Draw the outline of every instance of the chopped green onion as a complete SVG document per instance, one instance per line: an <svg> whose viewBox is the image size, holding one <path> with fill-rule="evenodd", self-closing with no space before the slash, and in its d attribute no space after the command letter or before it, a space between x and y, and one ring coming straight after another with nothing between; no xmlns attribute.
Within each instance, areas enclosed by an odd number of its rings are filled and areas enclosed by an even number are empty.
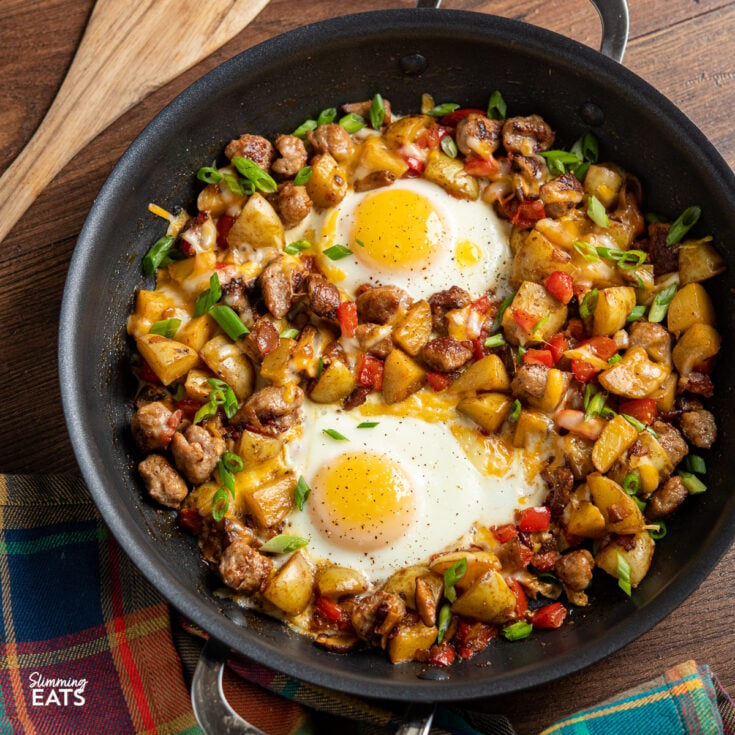
<svg viewBox="0 0 735 735"><path fill-rule="evenodd" d="M221 173L215 168L206 166L208 167L201 167L196 174L196 178L201 181L208 184L215 184L221 181L223 177Z"/></svg>
<svg viewBox="0 0 735 735"><path fill-rule="evenodd" d="M278 553L289 553L305 546L308 544L308 539L301 537L284 534L278 534L259 547L259 552Z"/></svg>
<svg viewBox="0 0 735 735"><path fill-rule="evenodd" d="M444 103L439 105L436 105L426 112L427 115L434 117L442 117L452 112L460 107L457 103Z"/></svg>
<svg viewBox="0 0 735 735"><path fill-rule="evenodd" d="M445 135L440 142L440 146L442 150L448 157L452 158L456 158L458 154L458 149L456 144L453 138L449 135Z"/></svg>
<svg viewBox="0 0 735 735"><path fill-rule="evenodd" d="M234 194L242 197L245 193L243 186L238 177L231 173L226 172L222 175L225 183L228 189Z"/></svg>
<svg viewBox="0 0 735 735"><path fill-rule="evenodd" d="M622 357L620 354L616 353L607 360L608 364L613 365L618 363L622 361Z"/></svg>
<svg viewBox="0 0 735 735"><path fill-rule="evenodd" d="M596 163L599 158L599 143L595 135L591 132L587 132L573 144L570 150L581 159L587 162Z"/></svg>
<svg viewBox="0 0 735 735"><path fill-rule="evenodd" d="M591 383L587 383L585 389L583 400L583 405L586 410L592 397L597 394L597 388Z"/></svg>
<svg viewBox="0 0 735 735"><path fill-rule="evenodd" d="M599 226L605 228L609 226L609 218L603 204L593 195L589 196L587 212L589 218Z"/></svg>
<svg viewBox="0 0 735 735"><path fill-rule="evenodd" d="M201 406L194 415L193 421L194 425L199 423L203 420L215 416L218 408L217 404L212 401L208 401Z"/></svg>
<svg viewBox="0 0 735 735"><path fill-rule="evenodd" d="M284 339L292 339L296 338L299 334L299 330L294 328L288 328L279 333L279 338Z"/></svg>
<svg viewBox="0 0 735 735"><path fill-rule="evenodd" d="M494 90L489 98L487 110L487 117L491 119L497 119L502 120L506 118L507 110L507 104L499 90Z"/></svg>
<svg viewBox="0 0 735 735"><path fill-rule="evenodd" d="M579 181L583 183L588 171L590 166L590 162L584 162L573 168L572 167L572 172Z"/></svg>
<svg viewBox="0 0 735 735"><path fill-rule="evenodd" d="M484 345L487 348L495 348L503 346L507 344L506 340L502 334L499 333L494 335L490 336L485 340Z"/></svg>
<svg viewBox="0 0 735 735"><path fill-rule="evenodd" d="M337 431L333 429L323 429L322 432L331 438L340 441L349 441L346 437Z"/></svg>
<svg viewBox="0 0 735 735"><path fill-rule="evenodd" d="M517 292L513 292L502 301L499 307L491 328L491 332L497 332L501 325L504 314L507 309L513 301Z"/></svg>
<svg viewBox="0 0 735 735"><path fill-rule="evenodd" d="M353 134L366 126L366 122L363 117L354 113L348 113L339 120L339 125L345 129L349 134Z"/></svg>
<svg viewBox="0 0 735 735"><path fill-rule="evenodd" d="M379 424L379 422L375 421L364 421L357 425L357 429L373 428Z"/></svg>
<svg viewBox="0 0 735 735"><path fill-rule="evenodd" d="M511 406L511 410L509 416L509 420L512 422L517 422L520 416L522 409L522 405L519 399L515 399Z"/></svg>
<svg viewBox="0 0 735 735"><path fill-rule="evenodd" d="M628 251L623 251L623 255L617 259L617 266L623 270L634 270L644 263L647 255L643 250L630 250Z"/></svg>
<svg viewBox="0 0 735 735"><path fill-rule="evenodd" d="M213 416L217 413L218 406L222 405L227 418L232 418L236 412L238 407L237 398L232 388L225 382L216 378L209 378L208 382L212 388L207 403L203 404L197 412L193 420L195 424L204 419Z"/></svg>
<svg viewBox="0 0 735 735"><path fill-rule="evenodd" d="M455 584L466 574L467 568L467 558L462 558L449 567L444 574L444 595L449 602L454 602L456 599L456 591L454 588Z"/></svg>
<svg viewBox="0 0 735 735"><path fill-rule="evenodd" d="M688 471L691 472L703 475L707 473L705 461L700 455L689 454L685 459L685 464Z"/></svg>
<svg viewBox="0 0 735 735"><path fill-rule="evenodd" d="M311 177L313 170L311 166L307 165L299 170L296 175L294 179L294 185L299 186L303 186L308 182Z"/></svg>
<svg viewBox="0 0 735 735"><path fill-rule="evenodd" d="M211 514L213 519L217 522L221 521L223 519L229 508L229 496L228 491L224 488L219 488L212 498Z"/></svg>
<svg viewBox="0 0 735 735"><path fill-rule="evenodd" d="M307 500L311 490L303 476L300 476L294 491L294 498L296 506L299 511L303 511L306 500Z"/></svg>
<svg viewBox="0 0 735 735"><path fill-rule="evenodd" d="M684 236L697 222L701 215L701 208L697 206L691 206L685 210L674 222L669 230L666 239L666 245L671 246L681 241Z"/></svg>
<svg viewBox="0 0 735 735"><path fill-rule="evenodd" d="M208 312L220 299L222 295L221 287L217 271L209 278L209 288L200 293L196 300L194 310L194 317L198 317Z"/></svg>
<svg viewBox="0 0 735 735"><path fill-rule="evenodd" d="M531 634L533 627L531 623L524 621L518 621L502 629L502 634L508 641L515 641L525 639Z"/></svg>
<svg viewBox="0 0 735 735"><path fill-rule="evenodd" d="M604 407L607 397L607 393L599 392L594 395L589 402L585 411L584 420L587 421L592 418L598 416Z"/></svg>
<svg viewBox="0 0 735 735"><path fill-rule="evenodd" d="M441 643L449 627L452 618L451 605L446 602L440 609L438 617L438 634L436 640L437 644Z"/></svg>
<svg viewBox="0 0 735 735"><path fill-rule="evenodd" d="M629 563L625 557L619 552L617 552L617 567L618 585L629 597L632 593L630 575L631 573L631 568Z"/></svg>
<svg viewBox="0 0 735 735"><path fill-rule="evenodd" d="M573 242L574 249L584 257L588 262L596 262L600 260L596 248L589 243L578 240Z"/></svg>
<svg viewBox="0 0 735 735"><path fill-rule="evenodd" d="M234 341L240 339L251 332L232 308L226 305L217 305L210 308L209 313L228 336Z"/></svg>
<svg viewBox="0 0 735 735"><path fill-rule="evenodd" d="M229 472L237 473L243 470L244 466L242 458L234 452L227 451L222 454L221 461Z"/></svg>
<svg viewBox="0 0 735 735"><path fill-rule="evenodd" d="M585 295L579 308L579 315L584 318L592 316L596 308L599 296L599 292L597 288L593 288Z"/></svg>
<svg viewBox="0 0 735 735"><path fill-rule="evenodd" d="M683 471L679 471L679 475L689 494L699 494L706 491L707 487L703 482L692 473Z"/></svg>
<svg viewBox="0 0 735 735"><path fill-rule="evenodd" d="M323 250L323 254L325 255L331 260L338 260L347 257L353 253L347 246L341 244L337 244Z"/></svg>
<svg viewBox="0 0 735 735"><path fill-rule="evenodd" d="M528 348L521 346L519 346L517 350L516 359L516 365L521 365L523 357L528 350Z"/></svg>
<svg viewBox="0 0 735 735"><path fill-rule="evenodd" d="M355 241L358 246L363 248L365 247L365 243L361 240L357 238L355 238Z"/></svg>
<svg viewBox="0 0 735 735"><path fill-rule="evenodd" d="M314 130L318 125L317 121L312 119L308 119L303 123L295 130L293 131L292 135L301 139L305 139L307 132Z"/></svg>
<svg viewBox="0 0 735 735"><path fill-rule="evenodd" d="M248 158L240 157L233 157L232 162L238 171L242 176L253 184L256 189L265 193L275 193L278 188L277 184L273 178L262 168L256 163Z"/></svg>
<svg viewBox="0 0 735 735"><path fill-rule="evenodd" d="M331 107L323 110L319 113L316 123L318 127L319 126L332 123L336 118L338 113L337 108Z"/></svg>
<svg viewBox="0 0 735 735"><path fill-rule="evenodd" d="M649 535L655 540L659 540L665 537L667 533L667 526L663 520L660 519L655 522L658 526L658 530L654 530L653 528L649 528L648 531Z"/></svg>
<svg viewBox="0 0 735 735"><path fill-rule="evenodd" d="M181 319L174 318L164 320L160 320L153 323L149 329L149 333L152 334L163 336L169 339L173 339L181 324Z"/></svg>
<svg viewBox="0 0 735 735"><path fill-rule="evenodd" d="M284 251L289 254L295 255L302 251L306 250L314 246L307 240L302 239L292 242L285 246Z"/></svg>
<svg viewBox="0 0 735 735"><path fill-rule="evenodd" d="M318 379L321 375L323 371L324 365L323 359L321 356L318 361L318 366L316 378Z"/></svg>
<svg viewBox="0 0 735 735"><path fill-rule="evenodd" d="M166 235L155 242L147 252L143 259L142 264L144 274L149 275L153 274L163 262L173 247L175 240L174 236Z"/></svg>
<svg viewBox="0 0 735 735"><path fill-rule="evenodd" d="M651 224L663 222L663 218L659 215L653 212L645 213L645 219L646 223Z"/></svg>
<svg viewBox="0 0 735 735"><path fill-rule="evenodd" d="M633 427L637 429L639 433L645 431L647 428L647 426L636 418L627 414L622 413L622 417L630 423Z"/></svg>
<svg viewBox="0 0 735 735"><path fill-rule="evenodd" d="M221 457L217 466L217 470L219 477L223 484L231 494L234 499L235 496L235 480L234 475L225 465Z"/></svg>
<svg viewBox="0 0 735 735"><path fill-rule="evenodd" d="M634 322L640 319L644 316L646 309L645 305L635 305L625 320L629 323Z"/></svg>
<svg viewBox="0 0 735 735"><path fill-rule="evenodd" d="M645 511L646 506L646 502L642 500L636 496L632 496L632 499L638 507L641 512Z"/></svg>
<svg viewBox="0 0 735 735"><path fill-rule="evenodd" d="M667 314L668 306L676 293L677 289L677 284L673 283L657 294L654 299L649 310L648 321L657 323L662 321Z"/></svg>
<svg viewBox="0 0 735 735"><path fill-rule="evenodd" d="M176 385L174 390L172 394L172 398L176 401L180 401L186 398L186 389L184 383L180 383Z"/></svg>
<svg viewBox="0 0 735 735"><path fill-rule="evenodd" d="M547 163L553 162L557 162L561 164L577 164L583 159L574 153L558 149L553 149L551 150L543 151L539 154L547 160Z"/></svg>
<svg viewBox="0 0 735 735"><path fill-rule="evenodd" d="M530 336L534 336L537 331L549 320L550 314L548 313L540 319L534 326L531 332Z"/></svg>
<svg viewBox="0 0 735 735"><path fill-rule="evenodd" d="M369 113L372 128L376 130L380 129L385 119L386 111L382 96L378 93L376 93L372 100Z"/></svg>

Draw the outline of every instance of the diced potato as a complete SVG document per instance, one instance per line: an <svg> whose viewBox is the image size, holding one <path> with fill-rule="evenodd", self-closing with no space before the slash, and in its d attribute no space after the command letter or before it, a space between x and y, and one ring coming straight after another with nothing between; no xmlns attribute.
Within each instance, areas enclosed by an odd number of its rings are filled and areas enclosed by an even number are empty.
<svg viewBox="0 0 735 735"><path fill-rule="evenodd" d="M262 361L260 373L263 378L278 386L282 386L294 380L289 364L297 343L293 339L281 338L277 348L265 356Z"/></svg>
<svg viewBox="0 0 735 735"><path fill-rule="evenodd" d="M169 385L176 380L182 377L199 362L199 354L185 344L167 338L163 336L148 333L137 338L136 343L138 351L164 385Z"/></svg>
<svg viewBox="0 0 735 735"><path fill-rule="evenodd" d="M197 207L199 211L207 211L211 217L217 217L225 213L227 209L233 206L241 207L246 197L235 194L222 182L221 186L216 184L209 184L200 192L197 201Z"/></svg>
<svg viewBox="0 0 735 735"><path fill-rule="evenodd" d="M694 324L706 324L714 327L716 320L714 306L705 288L698 283L688 283L677 291L669 305L667 316L667 324L669 331L676 333L685 331Z"/></svg>
<svg viewBox="0 0 735 735"><path fill-rule="evenodd" d="M630 469L635 471L643 464L649 464L653 466L661 478L668 477L674 469L673 464L668 454L657 440L649 432L642 432L637 438L646 454L631 456L629 459L629 465Z"/></svg>
<svg viewBox="0 0 735 735"><path fill-rule="evenodd" d="M412 661L419 652L428 650L434 643L438 634L437 626L428 626L420 621L410 625L403 624L399 625L396 634L389 639L387 648L390 661L395 664Z"/></svg>
<svg viewBox="0 0 735 735"><path fill-rule="evenodd" d="M279 455L283 447L281 439L254 432L244 429L241 434L240 440L238 446L238 453L246 466L257 466Z"/></svg>
<svg viewBox="0 0 735 735"><path fill-rule="evenodd" d="M563 453L568 465L577 481L581 480L594 470L591 457L593 445L591 441L579 436L570 433L562 437Z"/></svg>
<svg viewBox="0 0 735 735"><path fill-rule="evenodd" d="M486 356L475 362L451 384L449 391L453 393L464 393L486 391L508 391L510 387L510 379L502 360L495 353Z"/></svg>
<svg viewBox="0 0 735 735"><path fill-rule="evenodd" d="M513 439L513 446L517 448L524 448L528 450L532 450L538 442L544 439L552 428L552 419L543 413L533 410L523 409L516 424L516 428Z"/></svg>
<svg viewBox="0 0 735 735"><path fill-rule="evenodd" d="M386 130L383 137L387 144L393 148L398 149L405 145L414 143L421 133L433 124L433 120L430 116L424 115L414 115L401 118L390 124Z"/></svg>
<svg viewBox="0 0 735 735"><path fill-rule="evenodd" d="M306 185L308 195L316 207L323 208L333 207L340 203L346 195L348 186L346 172L329 153L323 153L313 157L311 161L312 173Z"/></svg>
<svg viewBox="0 0 735 735"><path fill-rule="evenodd" d="M272 527L284 519L294 506L294 492L297 482L296 473L291 472L273 481L260 485L253 491L243 496L248 511L262 528Z"/></svg>
<svg viewBox="0 0 735 735"><path fill-rule="evenodd" d="M206 402L212 389L212 387L208 381L212 376L211 372L204 370L193 368L187 374L184 385L187 397L199 401Z"/></svg>
<svg viewBox="0 0 735 735"><path fill-rule="evenodd" d="M492 570L476 580L470 588L456 599L452 606L452 613L491 624L504 622L511 616L516 604L516 599L514 594L508 586L499 572Z"/></svg>
<svg viewBox="0 0 735 735"><path fill-rule="evenodd" d="M675 407L675 401L678 382L678 373L671 373L666 379L659 389L651 393L649 397L655 400L658 411L663 412L673 411Z"/></svg>
<svg viewBox="0 0 735 735"><path fill-rule="evenodd" d="M513 259L509 281L512 287L518 287L523 281L542 282L555 271L574 273L571 254L552 242L537 230L533 229L528 234L520 245Z"/></svg>
<svg viewBox="0 0 735 735"><path fill-rule="evenodd" d="M618 167L611 164L591 164L585 177L584 184L585 193L595 196L607 209L615 204L624 180L623 176Z"/></svg>
<svg viewBox="0 0 735 735"><path fill-rule="evenodd" d="M722 273L727 269L723 258L710 243L711 238L707 237L700 240L688 240L680 245L678 265L681 284L704 281Z"/></svg>
<svg viewBox="0 0 735 735"><path fill-rule="evenodd" d="M157 290L140 289L137 293L134 315L135 318L149 323L145 330L147 333L150 324L161 319L164 311L174 306L174 301L172 297L164 292Z"/></svg>
<svg viewBox="0 0 735 735"><path fill-rule="evenodd" d="M605 520L606 530L611 533L626 534L636 533L643 528L644 520L640 510L634 500L618 484L608 477L595 472L588 476L587 481L594 504L599 508Z"/></svg>
<svg viewBox="0 0 735 735"><path fill-rule="evenodd" d="M431 335L432 327L432 321L431 308L428 302L424 300L419 300L412 304L407 313L393 326L393 340L403 351L412 356L416 356L427 343Z"/></svg>
<svg viewBox="0 0 735 735"><path fill-rule="evenodd" d="M357 384L352 371L347 365L339 360L334 360L324 368L309 396L312 401L319 403L335 403L345 398L353 391Z"/></svg>
<svg viewBox="0 0 735 735"><path fill-rule="evenodd" d="M283 250L285 243L285 239L283 223L273 207L262 195L256 192L247 201L231 228L228 235L228 243L231 248L236 249L248 245L257 249L268 247Z"/></svg>
<svg viewBox="0 0 735 735"><path fill-rule="evenodd" d="M617 542L613 542L607 545L599 551L595 558L596 565L615 578L618 578L618 553L628 562L630 569L630 579L632 588L636 588L648 572L653 557L655 542L646 530L635 533L635 545L629 550Z"/></svg>
<svg viewBox="0 0 735 735"><path fill-rule="evenodd" d="M193 318L181 327L175 336L180 341L198 352L211 337L215 327L214 321L207 313L201 316Z"/></svg>
<svg viewBox="0 0 735 735"><path fill-rule="evenodd" d="M720 351L721 338L716 329L708 324L699 323L693 325L686 330L672 350L672 359L681 377L687 377L697 365L714 356Z"/></svg>
<svg viewBox="0 0 735 735"><path fill-rule="evenodd" d="M469 589L477 580L491 570L500 571L501 567L500 561L494 553L487 551L456 551L440 555L430 562L431 570L442 577L449 568L464 558L468 564L465 574L454 584L458 592L462 593Z"/></svg>
<svg viewBox="0 0 735 735"><path fill-rule="evenodd" d="M634 288L626 286L599 289L598 301L593 316L593 334L610 336L625 326L627 317L636 304L636 294Z"/></svg>
<svg viewBox="0 0 735 735"><path fill-rule="evenodd" d="M572 374L555 368L550 368L547 373L547 380L544 392L540 398L529 396L528 401L529 405L546 412L551 412L558 406L568 389L572 379Z"/></svg>
<svg viewBox="0 0 735 735"><path fill-rule="evenodd" d="M652 462L648 457L640 457L637 469L640 483L640 487L644 496L648 496L656 490L661 480L659 472Z"/></svg>
<svg viewBox="0 0 735 735"><path fill-rule="evenodd" d="M321 568L316 577L316 583L319 594L337 600L346 595L359 594L367 589L368 585L363 575L354 569L337 565Z"/></svg>
<svg viewBox="0 0 735 735"><path fill-rule="evenodd" d="M378 171L389 171L397 178L402 177L409 168L407 163L399 156L388 148L384 140L378 136L369 136L362 144L359 155L359 165L371 172Z"/></svg>
<svg viewBox="0 0 735 735"><path fill-rule="evenodd" d="M385 402L389 404L397 403L404 400L422 387L426 376L425 372L414 360L401 350L397 348L392 350L385 360L382 391Z"/></svg>
<svg viewBox="0 0 735 735"><path fill-rule="evenodd" d="M440 186L451 195L461 199L476 200L479 196L479 183L476 177L469 174L465 171L463 162L458 158L451 158L436 148L429 151L423 177L435 183Z"/></svg>
<svg viewBox="0 0 735 735"><path fill-rule="evenodd" d="M413 565L398 570L386 581L383 587L384 591L397 595L404 601L409 608L416 610L416 580L420 577L430 574L430 570L428 566L424 565Z"/></svg>
<svg viewBox="0 0 735 735"><path fill-rule="evenodd" d="M620 456L637 440L639 432L620 414L607 423L592 449L592 461L595 467L599 472L606 473Z"/></svg>
<svg viewBox="0 0 735 735"><path fill-rule="evenodd" d="M226 382L233 390L240 401L244 401L252 394L255 381L255 373L252 365L247 357L224 335L218 335L207 342L198 353L216 376Z"/></svg>
<svg viewBox="0 0 735 735"><path fill-rule="evenodd" d="M498 431L510 413L513 400L510 396L500 393L489 392L474 397L470 396L461 399L457 406L458 412L469 417L483 429L489 433L493 433Z"/></svg>
<svg viewBox="0 0 735 735"><path fill-rule="evenodd" d="M540 343L546 341L560 330L566 321L567 317L567 307L550 295L543 285L529 281L523 281L512 302L506 310L502 320L502 325L506 340L515 345L522 345ZM528 320L528 324L523 323Z"/></svg>
<svg viewBox="0 0 735 735"><path fill-rule="evenodd" d="M298 615L307 607L312 597L312 590L314 579L312 569L301 552L295 552L289 559L268 582L263 592L263 597L288 615Z"/></svg>
<svg viewBox="0 0 735 735"><path fill-rule="evenodd" d="M597 506L588 501L582 501L571 510L568 520L566 524L566 529L568 533L586 538L601 538L606 532L606 525L604 516Z"/></svg>
<svg viewBox="0 0 735 735"><path fill-rule="evenodd" d="M607 390L615 394L635 399L646 397L658 390L670 374L670 369L665 365L653 362L649 359L645 349L638 346L627 350L624 354L621 361L599 374L599 382Z"/></svg>

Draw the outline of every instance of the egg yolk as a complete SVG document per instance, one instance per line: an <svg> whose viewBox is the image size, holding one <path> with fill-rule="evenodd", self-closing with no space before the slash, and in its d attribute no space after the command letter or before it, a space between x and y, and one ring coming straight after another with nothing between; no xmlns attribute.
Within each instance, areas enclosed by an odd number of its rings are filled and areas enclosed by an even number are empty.
<svg viewBox="0 0 735 735"><path fill-rule="evenodd" d="M334 545L350 550L369 551L385 547L402 536L412 521L415 511L414 491L410 479L402 469L386 456L369 452L344 453L333 462L320 468L311 482L310 508L315 525Z"/></svg>
<svg viewBox="0 0 735 735"><path fill-rule="evenodd" d="M368 196L356 207L353 234L354 245L352 249L357 258L371 266L376 266L391 270L413 270L416 265L426 266L439 251L446 237L442 220L428 199L411 191L399 189L380 192Z"/></svg>

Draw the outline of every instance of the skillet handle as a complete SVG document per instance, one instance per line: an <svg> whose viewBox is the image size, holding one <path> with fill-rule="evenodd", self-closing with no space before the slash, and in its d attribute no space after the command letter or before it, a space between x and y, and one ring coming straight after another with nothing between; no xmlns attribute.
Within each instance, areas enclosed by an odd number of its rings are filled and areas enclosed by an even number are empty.
<svg viewBox="0 0 735 735"><path fill-rule="evenodd" d="M600 17L602 28L602 35L600 52L617 62L622 62L627 43L629 31L629 13L627 0L589 0L595 7ZM439 8L441 0L417 0L416 8Z"/></svg>

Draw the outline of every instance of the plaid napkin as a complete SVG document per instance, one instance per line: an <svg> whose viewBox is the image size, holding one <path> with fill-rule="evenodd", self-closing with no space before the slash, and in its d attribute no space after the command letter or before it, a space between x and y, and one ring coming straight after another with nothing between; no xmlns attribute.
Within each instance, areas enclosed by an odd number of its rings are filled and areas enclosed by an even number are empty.
<svg viewBox="0 0 735 735"><path fill-rule="evenodd" d="M187 688L204 635L180 618L138 572L112 538L100 518L81 479L73 476L0 476L0 734L64 735L149 733L192 735L201 732L192 712ZM345 735L382 735L394 732L406 713L300 682L233 655L223 685L232 708L269 735L307 735L338 732ZM544 732L562 735L677 733L735 735L735 707L708 668L688 661L641 688L561 721ZM431 733L513 735L513 728L503 716L439 708Z"/></svg>

